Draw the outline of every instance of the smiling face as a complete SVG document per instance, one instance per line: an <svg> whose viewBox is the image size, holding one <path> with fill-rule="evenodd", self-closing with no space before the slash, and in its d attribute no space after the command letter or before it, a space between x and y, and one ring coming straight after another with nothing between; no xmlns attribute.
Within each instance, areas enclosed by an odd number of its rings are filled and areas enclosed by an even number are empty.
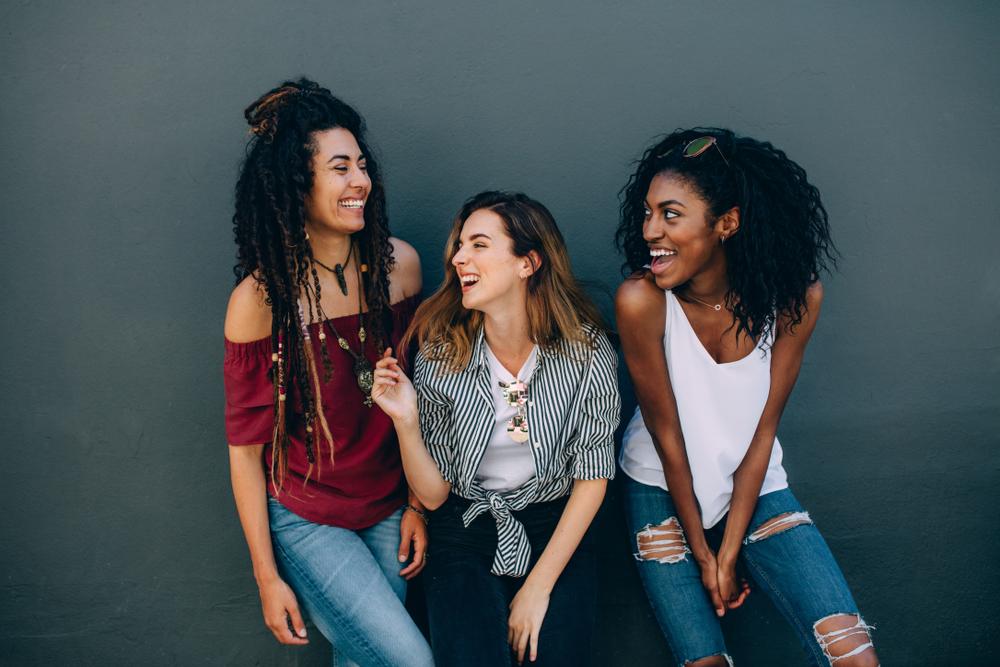
<svg viewBox="0 0 1000 667"><path fill-rule="evenodd" d="M512 251L512 240L506 233L503 219L497 214L484 208L472 213L464 224L459 238L457 250L451 261L456 270L462 286L462 303L465 308L486 312L495 310L499 313L506 307L525 303L526 298L526 287L520 276L526 277L532 273L531 259L516 257Z"/></svg>
<svg viewBox="0 0 1000 667"><path fill-rule="evenodd" d="M712 216L709 206L684 180L667 171L653 178L645 200L646 211L643 226L643 236L650 250L650 269L658 286L662 289L672 289L705 272L725 266L725 254L719 238L732 232L728 214L717 219Z"/></svg>
<svg viewBox="0 0 1000 667"><path fill-rule="evenodd" d="M366 170L366 161L353 134L342 127L315 133L314 140L316 148L311 162L314 178L312 190L305 199L306 229L311 234L334 232L349 234L364 229L364 206L371 188L371 183Z"/></svg>

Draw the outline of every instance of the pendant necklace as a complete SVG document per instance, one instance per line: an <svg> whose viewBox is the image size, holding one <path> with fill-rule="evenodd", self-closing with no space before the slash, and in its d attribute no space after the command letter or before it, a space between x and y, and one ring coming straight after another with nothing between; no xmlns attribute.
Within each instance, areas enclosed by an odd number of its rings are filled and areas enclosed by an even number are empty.
<svg viewBox="0 0 1000 667"><path fill-rule="evenodd" d="M337 331L331 321L317 304L320 313L336 338L339 346L354 358L354 364L353 371L357 379L357 383L365 398L364 403L366 407L371 407L373 403L371 392L373 385L373 370L371 364L364 354L364 349L367 336L364 326L362 298L362 285L360 271L356 265L358 281L359 313L359 327L358 336L360 343L360 353L356 354L350 347L348 343ZM326 345L325 340L326 336L321 323L319 336L322 345ZM343 292L346 294L346 280Z"/></svg>
<svg viewBox="0 0 1000 667"><path fill-rule="evenodd" d="M349 263L353 248L353 242L352 242L349 249L348 255L343 265L338 263L332 269L324 264L314 257L312 259L319 265L328 271L336 275L342 293L347 297L348 293L346 280L344 276L344 267Z"/></svg>
<svg viewBox="0 0 1000 667"><path fill-rule="evenodd" d="M723 304L718 304L713 306L690 295L684 294L683 296L688 299L690 299L698 303L706 306L712 308L717 311L721 310Z"/></svg>

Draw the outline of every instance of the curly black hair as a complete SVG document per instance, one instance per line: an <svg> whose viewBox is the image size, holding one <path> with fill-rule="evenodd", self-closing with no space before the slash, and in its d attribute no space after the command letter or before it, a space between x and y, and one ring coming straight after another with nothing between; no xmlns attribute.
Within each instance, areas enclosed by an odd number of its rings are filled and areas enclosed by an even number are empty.
<svg viewBox="0 0 1000 667"><path fill-rule="evenodd" d="M725 300L734 317L737 335L744 333L756 341L773 331L776 316L787 317L794 328L804 316L806 292L822 272L836 266L836 250L831 239L827 213L817 188L808 182L805 171L772 144L738 136L724 128L697 128L675 131L645 151L633 175L621 191L620 221L615 234L615 247L626 258L622 268L623 277L638 276L649 262L649 249L643 235L646 196L654 176L667 172L677 175L704 200L715 219L737 206L740 212L740 230L725 242L729 287ZM717 144L693 159L682 155L687 144L701 137L714 137ZM683 295L685 284L674 289Z"/></svg>
<svg viewBox="0 0 1000 667"><path fill-rule="evenodd" d="M256 100L243 112L252 132L236 185L233 224L238 251L235 272L238 283L250 275L263 288L272 311L272 344L277 351L281 342L284 354L274 361L270 374L274 387L276 418L273 440L272 480L278 470L275 487L279 490L287 470L288 439L282 382L297 385L305 422L307 459L315 463L313 431L322 431L329 441L331 463L333 458L333 443L323 415L318 376L304 312L298 306L300 294L308 300L308 317L312 317L314 297L318 302L321 288L305 230L305 198L313 186L312 158L316 150L315 133L340 127L352 133L366 159L371 188L364 210L365 227L352 235L357 261L366 268L364 290L373 342L377 350L383 349L393 329L388 276L394 264L385 200L385 193L378 162L366 139L365 121L354 109L311 80L287 81ZM323 380L328 382L333 370L325 343L322 347Z"/></svg>

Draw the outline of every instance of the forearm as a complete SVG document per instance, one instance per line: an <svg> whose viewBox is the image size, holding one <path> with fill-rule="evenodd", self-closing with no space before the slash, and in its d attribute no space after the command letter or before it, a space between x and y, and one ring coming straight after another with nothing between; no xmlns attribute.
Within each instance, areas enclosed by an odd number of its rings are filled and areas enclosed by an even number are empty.
<svg viewBox="0 0 1000 667"><path fill-rule="evenodd" d="M541 556L527 577L525 585L536 587L547 594L551 591L566 565L576 550L599 509L605 495L607 483L607 479L585 480L574 480L573 490L554 532Z"/></svg>
<svg viewBox="0 0 1000 667"><path fill-rule="evenodd" d="M654 446L659 456L669 492L694 560L700 564L714 556L706 542L700 511L693 487L693 479L682 438L678 433L678 437L664 439L665 446L653 435Z"/></svg>
<svg viewBox="0 0 1000 667"><path fill-rule="evenodd" d="M419 426L419 422L415 419L396 421L396 428L404 471L410 490L426 508L432 510L436 509L447 499L451 486L443 477L436 463L427 450Z"/></svg>
<svg viewBox="0 0 1000 667"><path fill-rule="evenodd" d="M742 544L743 539L753 514L767 471L775 437L774 430L758 428L744 457L733 476L733 489L724 537L718 555L720 566L733 566Z"/></svg>
<svg viewBox="0 0 1000 667"><path fill-rule="evenodd" d="M256 445L241 447L230 447L231 480L239 516L252 558L254 575L259 584L275 579L278 575L271 543L267 505L266 477L262 456L264 445Z"/></svg>

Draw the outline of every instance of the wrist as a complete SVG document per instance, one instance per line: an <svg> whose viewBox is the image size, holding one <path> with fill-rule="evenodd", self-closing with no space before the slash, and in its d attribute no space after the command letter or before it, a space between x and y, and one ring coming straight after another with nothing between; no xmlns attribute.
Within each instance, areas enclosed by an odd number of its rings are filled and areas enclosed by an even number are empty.
<svg viewBox="0 0 1000 667"><path fill-rule="evenodd" d="M727 570L735 569L736 561L739 552L739 548L733 549L728 549L724 547L721 547L717 557L718 566Z"/></svg>
<svg viewBox="0 0 1000 667"><path fill-rule="evenodd" d="M271 568L254 568L254 577L259 587L262 588L269 586L276 582L281 580L276 568L275 566Z"/></svg>
<svg viewBox="0 0 1000 667"><path fill-rule="evenodd" d="M419 415L416 409L404 411L401 415L393 420L397 431L414 431L419 434Z"/></svg>

